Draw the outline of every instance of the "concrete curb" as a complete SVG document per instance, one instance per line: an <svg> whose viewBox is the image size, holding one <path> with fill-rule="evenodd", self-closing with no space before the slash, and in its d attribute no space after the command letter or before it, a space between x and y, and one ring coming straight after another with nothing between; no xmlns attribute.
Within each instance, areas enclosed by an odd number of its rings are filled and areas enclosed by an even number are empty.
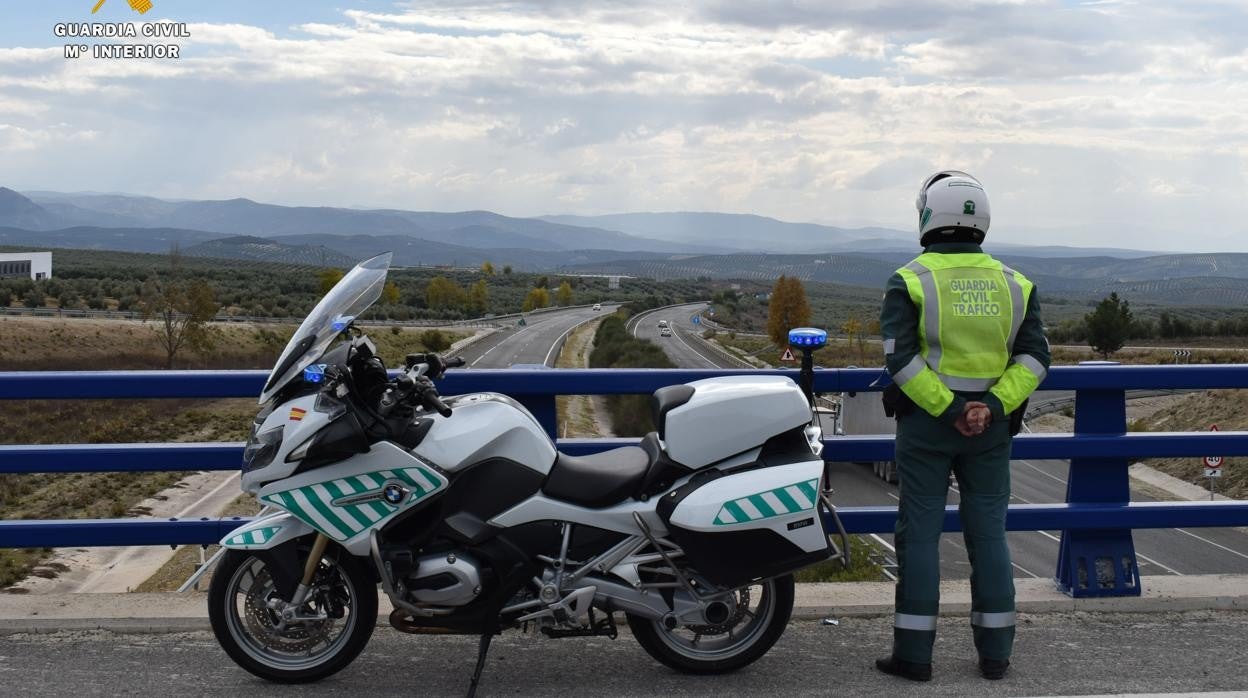
<svg viewBox="0 0 1248 698"><path fill-rule="evenodd" d="M5 595L0 610L0 634L103 630L120 633L168 633L210 630L204 592L182 594L162 593L32 595ZM1147 576L1143 580L1141 597L1088 598L1073 599L1056 590L1052 579L1016 579L1018 611L1027 614L1064 613L1149 613L1199 611L1248 611L1248 575L1196 575L1178 576ZM826 618L886 616L893 613L894 584L886 582L798 584L793 616L796 621ZM942 582L942 616L964 616L970 612L969 580ZM391 606L383 596L380 603L379 622L384 626Z"/></svg>
<svg viewBox="0 0 1248 698"><path fill-rule="evenodd" d="M494 327L483 330L456 342L451 345L446 352L447 355L453 355L471 346L500 331L502 328Z"/></svg>

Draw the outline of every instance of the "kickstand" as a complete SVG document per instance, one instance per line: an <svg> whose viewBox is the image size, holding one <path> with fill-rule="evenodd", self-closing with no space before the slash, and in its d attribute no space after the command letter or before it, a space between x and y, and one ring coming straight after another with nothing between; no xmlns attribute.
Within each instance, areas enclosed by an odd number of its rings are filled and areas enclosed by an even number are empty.
<svg viewBox="0 0 1248 698"><path fill-rule="evenodd" d="M491 632L486 632L480 637L478 656L475 668L467 694L467 698L474 698L485 664L486 659L493 635Z"/></svg>

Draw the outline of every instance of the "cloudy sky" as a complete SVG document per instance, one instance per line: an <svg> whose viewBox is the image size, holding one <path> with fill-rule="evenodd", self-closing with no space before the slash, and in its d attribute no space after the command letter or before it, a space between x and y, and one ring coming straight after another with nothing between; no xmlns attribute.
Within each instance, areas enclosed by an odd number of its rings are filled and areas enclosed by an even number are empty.
<svg viewBox="0 0 1248 698"><path fill-rule="evenodd" d="M247 198L278 203L454 210L485 208L512 215L679 210L751 212L788 220L913 228L915 187L934 169L963 168L982 178L991 196L996 240L1179 250L1248 250L1248 4L1242 0L1139 1L1123 0L793 0L465 2L162 0L142 19L121 0L107 0L96 16L89 13L95 0L7 4L0 12L0 184L21 190L115 191L175 198ZM54 23L92 21L166 20L191 23L180 61L66 59Z"/></svg>

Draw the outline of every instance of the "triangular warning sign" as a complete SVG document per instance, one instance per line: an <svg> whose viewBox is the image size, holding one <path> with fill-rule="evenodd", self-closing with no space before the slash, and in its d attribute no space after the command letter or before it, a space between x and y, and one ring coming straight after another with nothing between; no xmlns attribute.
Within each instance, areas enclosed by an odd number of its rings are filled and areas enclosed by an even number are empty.
<svg viewBox="0 0 1248 698"><path fill-rule="evenodd" d="M782 361L791 362L796 360L790 348L787 346L781 358Z"/></svg>

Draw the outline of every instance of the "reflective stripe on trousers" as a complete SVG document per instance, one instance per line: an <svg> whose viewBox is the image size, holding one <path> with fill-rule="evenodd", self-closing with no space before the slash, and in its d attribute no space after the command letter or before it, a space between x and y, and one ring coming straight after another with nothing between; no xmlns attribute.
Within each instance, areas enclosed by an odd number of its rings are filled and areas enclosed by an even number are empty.
<svg viewBox="0 0 1248 698"><path fill-rule="evenodd" d="M971 625L978 626L984 628L1007 628L1016 626L1016 613L1012 611L992 613L976 612L971 612Z"/></svg>
<svg viewBox="0 0 1248 698"><path fill-rule="evenodd" d="M937 616L933 615L917 615L913 614L895 613L894 628L906 630L924 631L935 632L937 628Z"/></svg>

